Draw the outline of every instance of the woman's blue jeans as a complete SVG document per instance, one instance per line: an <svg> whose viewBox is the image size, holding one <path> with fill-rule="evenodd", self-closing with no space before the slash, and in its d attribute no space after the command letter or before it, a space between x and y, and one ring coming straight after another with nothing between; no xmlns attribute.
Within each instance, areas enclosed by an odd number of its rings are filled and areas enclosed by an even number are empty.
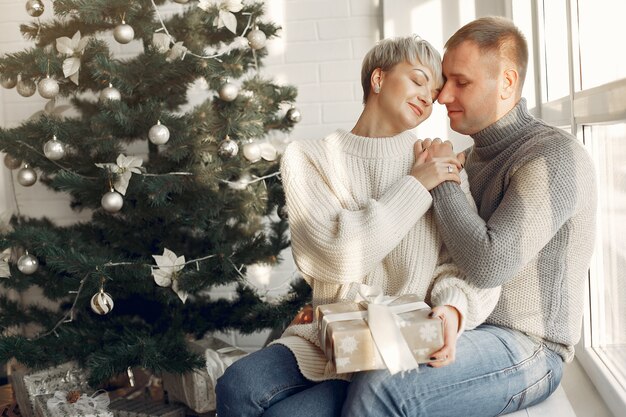
<svg viewBox="0 0 626 417"><path fill-rule="evenodd" d="M234 363L219 380L216 388L218 417L286 416L347 417L416 417L495 416L510 413L543 401L556 389L561 380L563 364L561 357L542 344L514 330L484 324L474 330L465 332L458 340L456 362L440 369L421 365L417 370L391 375L386 370L355 373L351 383L336 380L315 383L305 379L299 371L294 357L288 349L280 345L274 345L252 354Z"/></svg>

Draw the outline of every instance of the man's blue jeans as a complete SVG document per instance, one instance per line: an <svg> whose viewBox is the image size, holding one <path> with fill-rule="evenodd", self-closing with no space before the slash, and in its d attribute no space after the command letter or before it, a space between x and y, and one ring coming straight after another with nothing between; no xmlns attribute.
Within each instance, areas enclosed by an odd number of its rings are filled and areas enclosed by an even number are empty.
<svg viewBox="0 0 626 417"><path fill-rule="evenodd" d="M537 403L548 397L557 387L561 380L563 364L561 357L538 342L517 331L484 324L474 330L465 332L458 340L456 362L440 369L423 366L413 371L392 375L383 370L355 373L351 383L340 381L311 382L302 376L290 351L283 346L275 345L252 354L229 367L217 385L217 417L287 416L348 417L418 417L493 416L510 413Z"/></svg>

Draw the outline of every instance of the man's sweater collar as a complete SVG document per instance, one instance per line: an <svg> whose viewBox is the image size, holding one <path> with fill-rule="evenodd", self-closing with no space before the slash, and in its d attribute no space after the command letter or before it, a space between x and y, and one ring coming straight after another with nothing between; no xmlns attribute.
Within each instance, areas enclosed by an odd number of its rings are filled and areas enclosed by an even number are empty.
<svg viewBox="0 0 626 417"><path fill-rule="evenodd" d="M474 149L485 156L498 154L515 142L521 137L521 133L536 119L528 112L527 108L526 99L522 97L515 107L499 120L482 130L472 135L471 136L475 143Z"/></svg>

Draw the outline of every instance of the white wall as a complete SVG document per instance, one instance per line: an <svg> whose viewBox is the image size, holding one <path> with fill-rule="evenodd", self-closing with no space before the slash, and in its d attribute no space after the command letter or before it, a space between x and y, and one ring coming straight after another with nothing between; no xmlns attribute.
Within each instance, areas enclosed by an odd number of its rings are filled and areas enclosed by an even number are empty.
<svg viewBox="0 0 626 417"><path fill-rule="evenodd" d="M281 38L268 43L269 54L261 73L280 82L296 86L299 90L296 106L302 113L302 119L290 135L272 138L280 146L291 140L303 140L323 137L336 128L351 129L361 110L360 63L365 53L381 35L381 11L378 0L267 0L267 19L275 22L283 27ZM66 224L89 217L89 212L75 213L68 208L68 196L51 192L39 184L29 187L14 184L21 214L38 217L45 214L60 224ZM25 0L1 0L0 5L0 53L17 52L33 45L21 38L18 25L30 20L24 9ZM14 89L6 90L0 87L0 122L3 127L13 127L43 108L46 102L36 94L29 98L20 97ZM275 268L269 285L261 288L271 297L284 292L296 271L289 251L284 252L284 262ZM1 164L0 171L0 211L16 209L10 183L12 174ZM268 332L243 336L231 334L223 336L243 348L254 349L262 345ZM140 48L139 41L124 46L111 42L117 57L131 55ZM200 85L189 94L192 103L201 101L206 94ZM231 288L223 288L215 290L214 295L229 297ZM165 13L179 10L183 7L173 4L164 8ZM41 18L51 18L50 2L44 2L48 9Z"/></svg>

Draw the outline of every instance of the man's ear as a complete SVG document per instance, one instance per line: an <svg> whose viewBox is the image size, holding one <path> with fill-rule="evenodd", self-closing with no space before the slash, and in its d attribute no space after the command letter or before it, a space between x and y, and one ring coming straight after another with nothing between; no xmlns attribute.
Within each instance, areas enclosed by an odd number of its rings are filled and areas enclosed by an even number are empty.
<svg viewBox="0 0 626 417"><path fill-rule="evenodd" d="M519 75L516 69L512 68L504 70L502 78L501 91L501 99L508 99L516 93L519 79Z"/></svg>

